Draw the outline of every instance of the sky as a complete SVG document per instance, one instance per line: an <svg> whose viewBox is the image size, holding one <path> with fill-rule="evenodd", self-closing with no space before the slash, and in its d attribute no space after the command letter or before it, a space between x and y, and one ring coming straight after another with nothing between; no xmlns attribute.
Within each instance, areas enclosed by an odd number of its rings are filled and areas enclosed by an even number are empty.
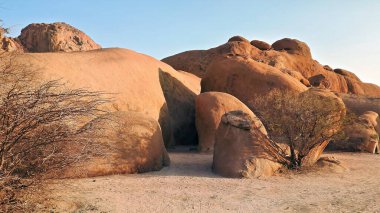
<svg viewBox="0 0 380 213"><path fill-rule="evenodd" d="M22 28L31 23L65 22L83 31L103 47L121 47L131 49L160 59L184 51L198 49L208 49L223 44L231 37L235 35L240 35L250 40L257 39L271 43L285 37L298 39L305 42L310 46L313 57L322 64L327 64L334 68L343 68L354 72L365 82L380 84L380 0L269 0L265 1L245 0L0 0L0 17L3 21L5 26L11 27L11 36L18 36Z"/></svg>

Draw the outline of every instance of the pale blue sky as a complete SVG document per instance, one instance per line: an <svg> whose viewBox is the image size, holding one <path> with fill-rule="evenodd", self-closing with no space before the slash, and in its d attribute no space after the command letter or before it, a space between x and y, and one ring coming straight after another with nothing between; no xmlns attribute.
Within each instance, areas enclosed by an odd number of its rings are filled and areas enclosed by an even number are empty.
<svg viewBox="0 0 380 213"><path fill-rule="evenodd" d="M0 18L4 20L5 26L12 26L12 35L18 35L21 29L31 22L66 22L82 30L104 47L123 47L147 54L159 59L184 51L194 49L207 49L225 43L230 36L241 35L250 40L259 39L270 43L285 37L296 38L306 42L311 48L314 58L323 64L328 64L335 68L339 67L354 71L363 81L375 83L380 85L380 0L374 0L308 0L273 0L265 1L243 0L140 0L6 0L0 0L1 12Z"/></svg>

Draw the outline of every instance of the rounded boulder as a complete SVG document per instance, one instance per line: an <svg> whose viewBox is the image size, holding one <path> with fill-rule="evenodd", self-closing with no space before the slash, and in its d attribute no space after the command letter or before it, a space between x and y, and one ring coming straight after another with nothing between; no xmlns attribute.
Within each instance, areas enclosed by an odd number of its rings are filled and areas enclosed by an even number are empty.
<svg viewBox="0 0 380 213"><path fill-rule="evenodd" d="M213 172L225 177L236 178L253 178L270 176L274 174L282 165L276 162L268 153L271 148L268 137L256 128L254 127L253 122L248 114L241 111L232 111L224 114L215 135L215 143L213 161Z"/></svg>
<svg viewBox="0 0 380 213"><path fill-rule="evenodd" d="M278 69L251 59L247 59L242 57L224 57L226 58L215 59L212 64L208 68L208 70L201 82L201 88L202 92L214 91L223 92L230 94L237 98L245 104L251 109L255 108L251 106L255 98L266 94L274 89L285 89L300 92L304 91L308 88L295 78L283 72Z"/></svg>
<svg viewBox="0 0 380 213"><path fill-rule="evenodd" d="M21 34L18 38L23 46L30 52L62 52L85 51L92 50L101 48L101 46L94 42L88 35L66 23L59 22L49 24L41 23L31 24L26 27L22 29Z"/></svg>
<svg viewBox="0 0 380 213"><path fill-rule="evenodd" d="M266 136L267 132L263 124L249 108L235 97L226 93L218 92L205 92L198 95L195 102L196 108L196 126L198 134L198 150L202 152L208 152L214 150L215 137L215 133L220 123L222 117L226 112L236 110L240 110L247 114L254 123L253 124Z"/></svg>
<svg viewBox="0 0 380 213"><path fill-rule="evenodd" d="M271 49L271 45L263 41L257 40L253 40L249 43L251 43L251 45L261 50L269 50Z"/></svg>
<svg viewBox="0 0 380 213"><path fill-rule="evenodd" d="M312 58L311 57L311 53L310 49L307 44L301 41L295 39L285 38L275 42L272 44L272 48L277 51L281 51L283 50L291 54L295 54L304 56Z"/></svg>
<svg viewBox="0 0 380 213"><path fill-rule="evenodd" d="M95 149L97 154L83 161L68 167L64 172L63 177L89 177L106 175L121 174L139 173L159 170L170 164L170 160L164 145L160 127L157 121L150 117L140 113L134 112L115 112L98 119L94 122L95 132L90 133L93 140L91 146Z"/></svg>
<svg viewBox="0 0 380 213"><path fill-rule="evenodd" d="M250 43L249 40L248 40L245 38L241 36L235 36L231 37L228 41L229 42L235 42L235 41L239 42L243 42Z"/></svg>

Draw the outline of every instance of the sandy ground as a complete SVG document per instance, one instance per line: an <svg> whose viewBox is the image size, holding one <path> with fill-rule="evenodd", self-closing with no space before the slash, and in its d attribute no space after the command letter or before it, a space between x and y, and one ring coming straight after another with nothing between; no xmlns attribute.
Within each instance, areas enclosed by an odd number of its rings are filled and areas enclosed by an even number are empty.
<svg viewBox="0 0 380 213"><path fill-rule="evenodd" d="M335 172L329 172L329 168L321 169L307 173L297 174L282 174L264 179L228 179L214 175L211 171L212 155L192 153L170 153L172 165L160 171L143 174L110 176L86 179L62 180L51 182L45 187L49 197L45 200L50 206L43 211L64 212L380 212L380 155L349 153L336 153L325 154L325 156L333 155L343 162L349 170L331 169Z"/></svg>

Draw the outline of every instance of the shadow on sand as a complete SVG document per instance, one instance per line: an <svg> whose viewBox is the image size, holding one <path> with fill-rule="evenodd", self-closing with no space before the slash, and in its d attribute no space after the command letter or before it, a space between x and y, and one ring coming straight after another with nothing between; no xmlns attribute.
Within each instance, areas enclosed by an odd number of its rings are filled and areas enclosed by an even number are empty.
<svg viewBox="0 0 380 213"><path fill-rule="evenodd" d="M205 154L192 151L170 151L169 155L171 159L171 165L168 167L166 167L159 171L146 173L142 174L139 174L139 177L144 178L155 177L160 176L164 177L173 176L183 176L205 178L223 178L219 176L212 173L212 166L213 154Z"/></svg>

